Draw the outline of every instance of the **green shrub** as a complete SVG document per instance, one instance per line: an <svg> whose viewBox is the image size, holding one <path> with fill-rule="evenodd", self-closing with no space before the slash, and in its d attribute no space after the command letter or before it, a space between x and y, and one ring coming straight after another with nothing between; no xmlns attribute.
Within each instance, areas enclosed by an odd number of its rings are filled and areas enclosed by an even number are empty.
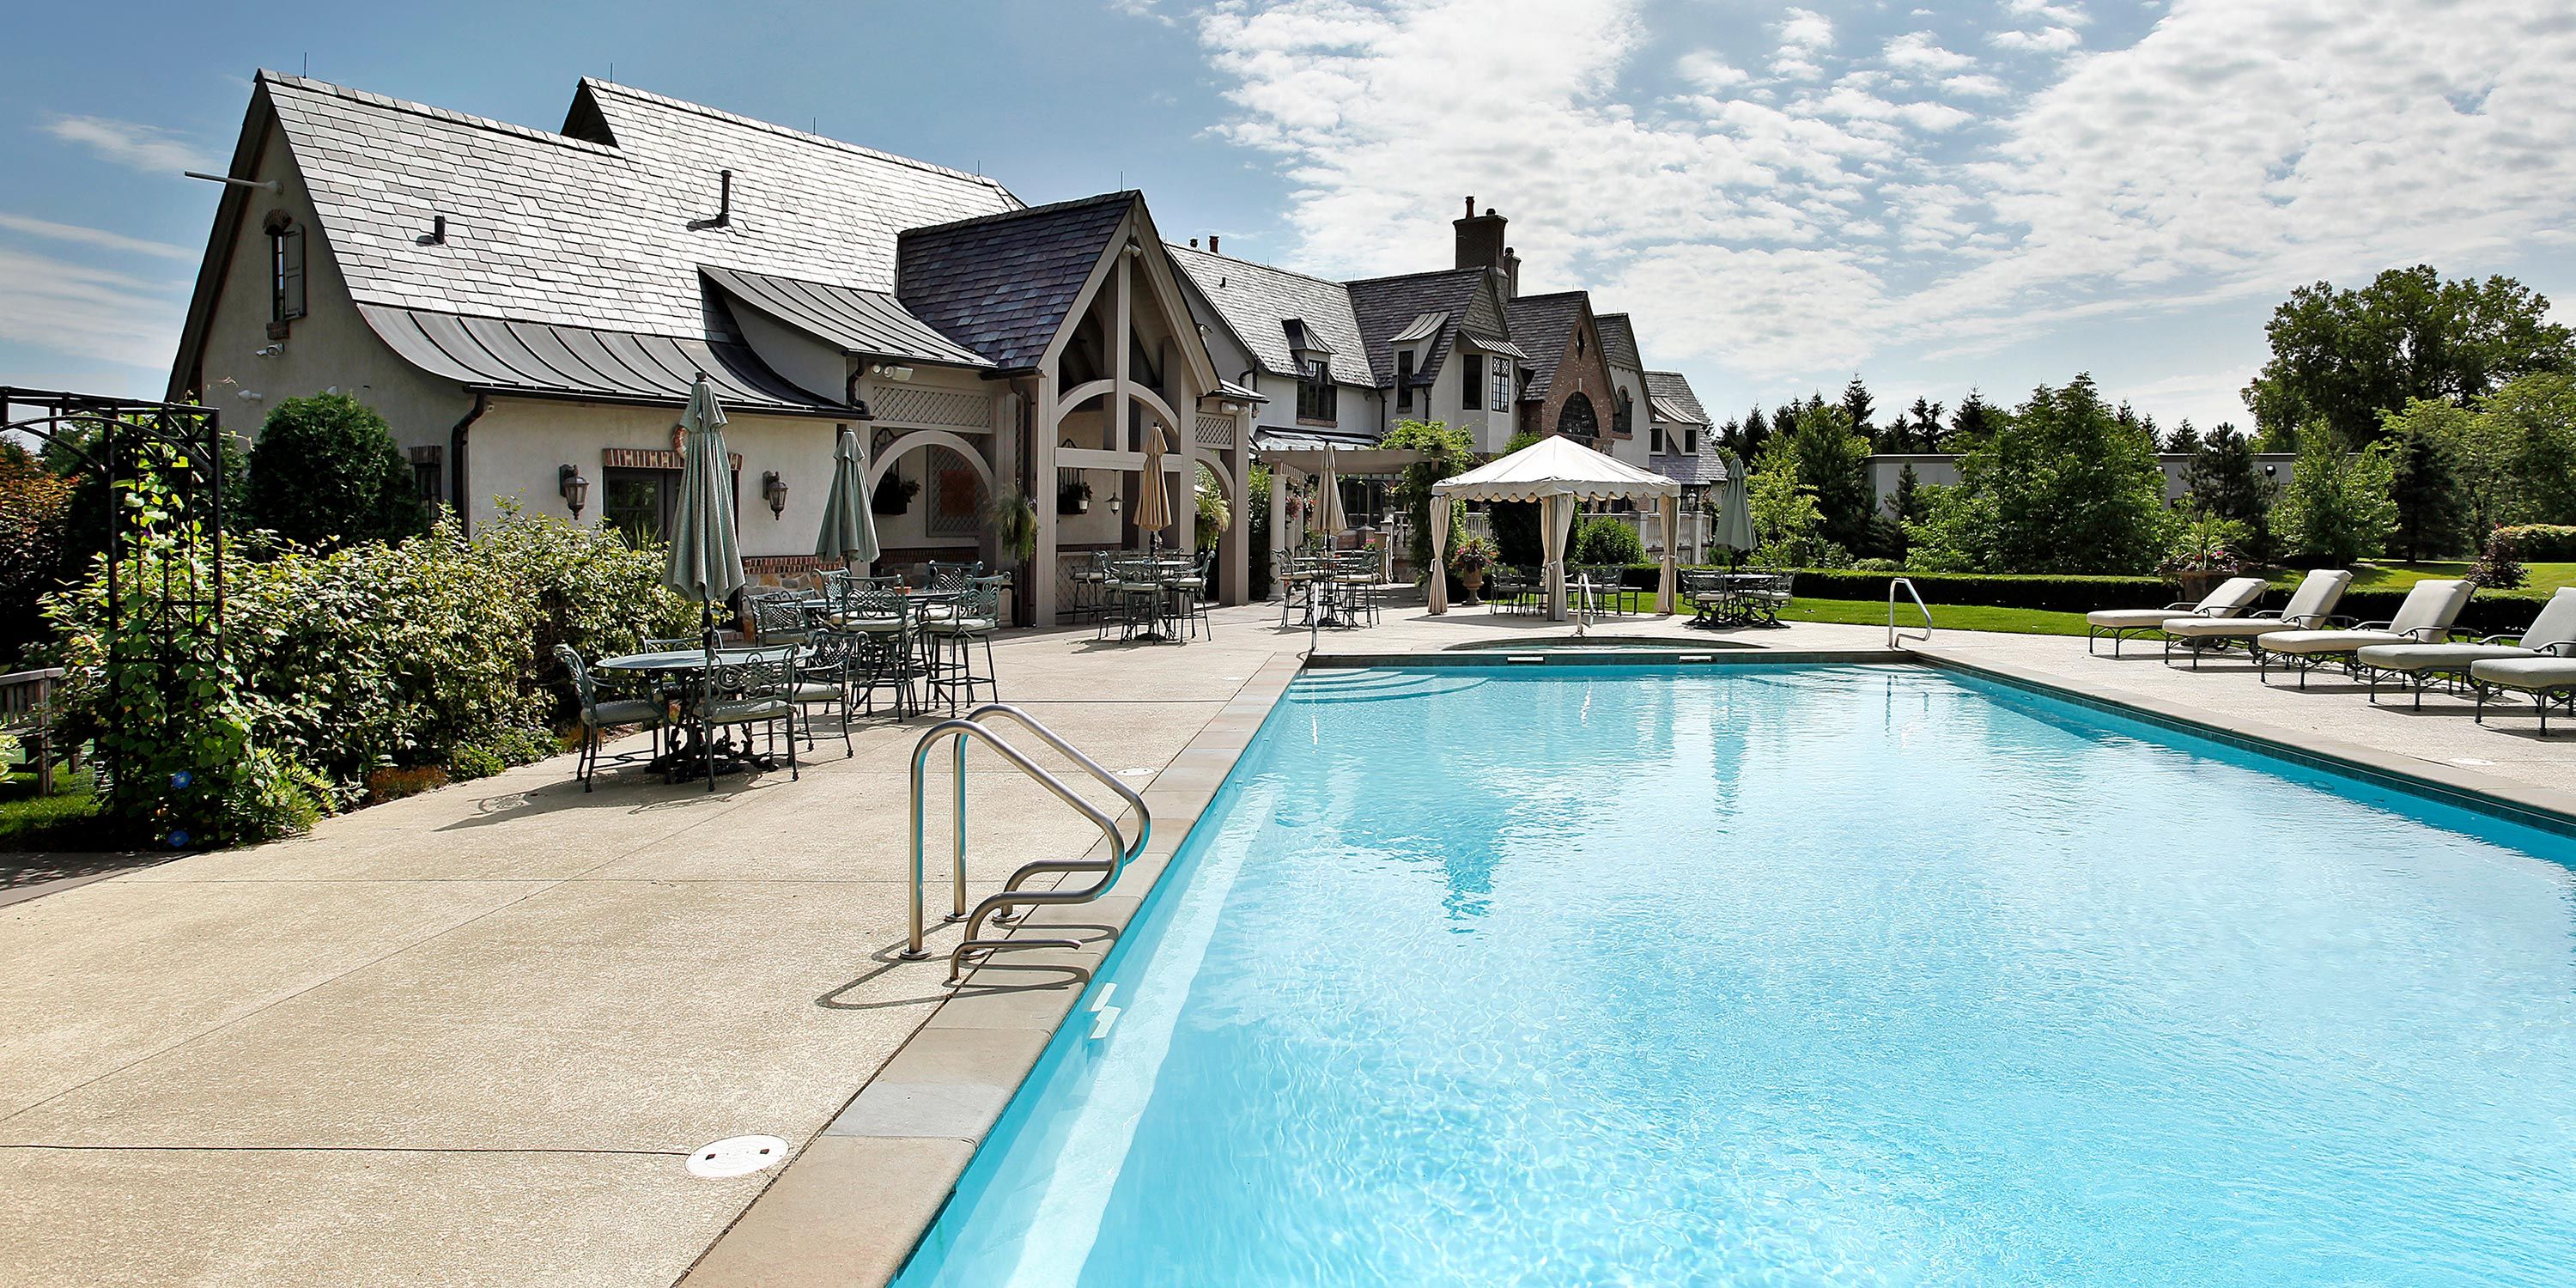
<svg viewBox="0 0 2576 1288"><path fill-rule="evenodd" d="M2576 525L2528 524L2496 529L2496 536L2510 535L2519 558L2541 562L2561 562L2576 561Z"/></svg>
<svg viewBox="0 0 2576 1288"><path fill-rule="evenodd" d="M1910 561L1924 567L2120 575L2145 573L2164 555L2173 523L2151 429L2123 418L2103 401L2089 375L2080 375L2061 388L2041 387L1960 457L1961 484L1932 492L1924 520L1906 525Z"/></svg>
<svg viewBox="0 0 2576 1288"><path fill-rule="evenodd" d="M2377 441L2358 453L2348 452L2331 431L2318 424L2302 431L2292 478L2275 505L2274 518L2281 537L2292 552L2323 565L2344 565L2380 554L2398 523L2398 508L2394 498L2395 464L2389 443Z"/></svg>
<svg viewBox="0 0 2576 1288"><path fill-rule="evenodd" d="M1596 565L1627 565L1643 562L1645 555L1643 544L1634 528L1616 517L1596 516L1580 523L1573 534L1571 563Z"/></svg>
<svg viewBox="0 0 2576 1288"><path fill-rule="evenodd" d="M394 540L424 532L427 522L411 469L380 414L345 394L283 399L270 411L251 454L246 503L253 522L291 542L321 548L361 540Z"/></svg>
<svg viewBox="0 0 2576 1288"><path fill-rule="evenodd" d="M560 743L550 734L542 730L522 727L505 727L494 731L486 737L460 747L450 754L446 768L450 781L466 781L493 776L515 766L533 763L561 751Z"/></svg>
<svg viewBox="0 0 2576 1288"><path fill-rule="evenodd" d="M2474 585L2484 589L2512 589L2524 586L2528 581L2528 572L2518 556L2517 541L2508 533L2501 530L2490 535L2484 548L2465 577Z"/></svg>
<svg viewBox="0 0 2576 1288"><path fill-rule="evenodd" d="M668 554L659 544L637 549L614 527L581 525L522 511L515 503L504 502L498 521L484 526L473 548L531 609L532 651L537 678L549 695L543 715L552 720L569 719L577 703L569 679L554 657L555 646L568 644L587 660L634 650L643 638L694 635L698 621L697 608L660 584Z"/></svg>

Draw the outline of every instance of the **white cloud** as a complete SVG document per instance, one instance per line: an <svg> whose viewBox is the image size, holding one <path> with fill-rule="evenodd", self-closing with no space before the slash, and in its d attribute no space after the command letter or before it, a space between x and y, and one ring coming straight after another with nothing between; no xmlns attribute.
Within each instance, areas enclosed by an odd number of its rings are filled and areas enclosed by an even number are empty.
<svg viewBox="0 0 2576 1288"><path fill-rule="evenodd" d="M1974 65L1975 59L1941 47L1930 32L1913 32L1895 38L1886 45L1882 57L1891 66L1904 71L1935 74L1956 71Z"/></svg>
<svg viewBox="0 0 2576 1288"><path fill-rule="evenodd" d="M184 315L186 284L152 280L0 247L0 337L58 354L148 368L167 368Z"/></svg>
<svg viewBox="0 0 2576 1288"><path fill-rule="evenodd" d="M103 230L64 224L0 212L0 228L22 234L95 247L100 249L181 261L194 261L200 258L199 250L168 243L136 238Z"/></svg>
<svg viewBox="0 0 2576 1288"><path fill-rule="evenodd" d="M186 136L155 126L89 115L57 114L44 123L43 131L60 140L86 147L112 162L146 172L172 172L190 168L205 169L208 164L200 147Z"/></svg>
<svg viewBox="0 0 2576 1288"><path fill-rule="evenodd" d="M2390 0L2360 11L2333 0L2179 0L2129 46L1945 77L1932 62L1900 67L1896 43L1845 59L1834 52L1831 23L1798 9L1772 34L1815 83L1764 93L1718 53L1660 50L1641 25L1639 0L1284 0L1256 11L1225 3L1200 13L1197 30L1234 108L1223 134L1273 157L1289 183L1289 263L1354 276L1446 265L1451 212L1465 192L1511 216L1530 291L1589 285L1605 307L1634 312L1651 362L1702 362L1775 387L1831 380L1877 352L1965 358L2051 338L2064 328L2283 295L2294 285L2428 259L2452 273L2497 270L2576 223L2576 109L2558 69L2576 62L2576 24L2559 20L2562 0L2492 0L2471 24L2440 0ZM1622 76L1639 63L1674 67L1689 91L1673 100L1631 101ZM2075 49L2074 16L2031 9L2041 31L2005 33L2043 48ZM1937 77L1942 101L1918 102L1880 66ZM1901 56L1934 57L1928 37Z"/></svg>
<svg viewBox="0 0 2576 1288"><path fill-rule="evenodd" d="M2049 0L2004 0L2003 7L2006 12L2020 17L2037 18L2048 23L2073 27L2087 25L2091 20L2090 15L2074 4L2053 2Z"/></svg>
<svg viewBox="0 0 2576 1288"><path fill-rule="evenodd" d="M1803 8L1791 8L1778 26L1780 46L1770 66L1773 77L1785 80L1811 80L1820 78L1825 72L1818 59L1833 42L1832 22L1820 14Z"/></svg>
<svg viewBox="0 0 2576 1288"><path fill-rule="evenodd" d="M2009 29L1993 33L1987 39L1997 47L2009 50L2054 53L2064 53L2081 45L2081 36L2070 27L2052 26L2036 31Z"/></svg>

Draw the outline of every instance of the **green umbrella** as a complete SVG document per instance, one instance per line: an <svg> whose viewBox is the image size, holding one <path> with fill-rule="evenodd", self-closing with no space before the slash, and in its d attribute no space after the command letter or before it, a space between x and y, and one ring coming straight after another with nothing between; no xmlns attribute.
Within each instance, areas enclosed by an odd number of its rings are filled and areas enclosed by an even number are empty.
<svg viewBox="0 0 2576 1288"><path fill-rule="evenodd" d="M699 372L683 417L682 478L664 583L680 595L703 603L702 621L712 640L714 604L728 600L746 582L737 543L730 459L721 430L727 419L704 372Z"/></svg>
<svg viewBox="0 0 2576 1288"><path fill-rule="evenodd" d="M845 426L838 432L833 471L815 555L842 559L847 570L872 562L880 555L880 544L864 487L865 461L856 431Z"/></svg>
<svg viewBox="0 0 2576 1288"><path fill-rule="evenodd" d="M1717 510L1711 538L1711 543L1738 552L1750 551L1757 544L1749 504L1744 464L1730 452L1721 455L1726 477L1716 490Z"/></svg>

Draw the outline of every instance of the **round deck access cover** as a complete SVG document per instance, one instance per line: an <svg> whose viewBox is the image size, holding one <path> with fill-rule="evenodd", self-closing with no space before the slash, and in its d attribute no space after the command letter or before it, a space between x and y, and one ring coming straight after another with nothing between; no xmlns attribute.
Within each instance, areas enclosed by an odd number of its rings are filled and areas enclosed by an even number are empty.
<svg viewBox="0 0 2576 1288"><path fill-rule="evenodd" d="M750 1135L723 1139L701 1147L691 1154L686 1168L694 1176L713 1179L738 1177L764 1170L785 1159L788 1151L787 1142L780 1138L764 1135Z"/></svg>

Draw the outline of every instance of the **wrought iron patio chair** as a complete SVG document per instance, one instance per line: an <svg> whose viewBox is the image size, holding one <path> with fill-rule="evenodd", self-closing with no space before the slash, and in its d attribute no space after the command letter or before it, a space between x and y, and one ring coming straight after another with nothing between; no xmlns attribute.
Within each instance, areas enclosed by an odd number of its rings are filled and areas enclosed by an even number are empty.
<svg viewBox="0 0 2576 1288"><path fill-rule="evenodd" d="M950 617L924 625L927 674L935 692L946 695L953 713L975 702L975 685L983 684L990 700L998 700L998 681L992 658L991 637L998 631L1002 577L972 578ZM973 665L976 645L981 644L984 667L979 674Z"/></svg>
<svg viewBox="0 0 2576 1288"><path fill-rule="evenodd" d="M567 644L557 644L553 654L566 669L580 706L581 742L577 752L576 775L586 792L591 791L608 728L636 726L657 732L653 755L660 751L658 732L666 725L666 709L660 701L641 699L601 699L596 681L576 649Z"/></svg>
<svg viewBox="0 0 2576 1288"><path fill-rule="evenodd" d="M749 758L749 731L755 726L767 728L768 755L775 756L782 726L792 781L801 777L795 750L799 710L796 700L797 668L796 651L793 647L723 654L703 674L690 715L698 727L701 750L708 760L708 792L714 792L716 729L741 728L746 740L741 754Z"/></svg>
<svg viewBox="0 0 2576 1288"><path fill-rule="evenodd" d="M798 666L794 700L800 709L807 748L815 746L812 711L817 705L829 711L836 709L845 746L845 758L855 755L851 735L853 686L866 667L867 637L855 631L825 626L811 630Z"/></svg>

